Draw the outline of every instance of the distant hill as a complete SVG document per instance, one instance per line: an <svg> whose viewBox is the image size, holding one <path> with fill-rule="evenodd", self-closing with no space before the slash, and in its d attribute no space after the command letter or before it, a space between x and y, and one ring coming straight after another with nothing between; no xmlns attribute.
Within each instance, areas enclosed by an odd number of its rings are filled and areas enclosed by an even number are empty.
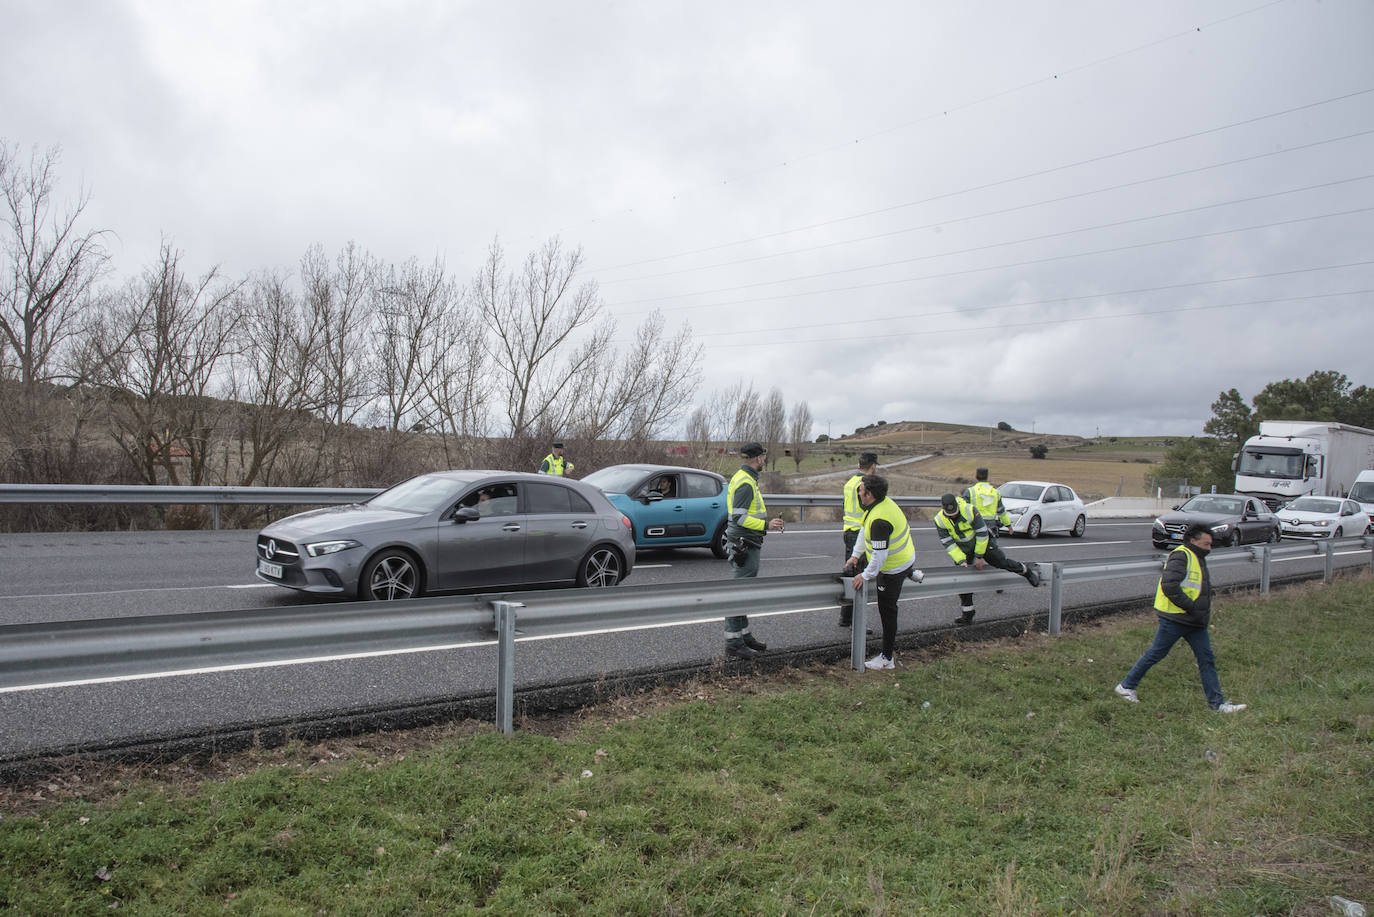
<svg viewBox="0 0 1374 917"><path fill-rule="evenodd" d="M889 450L896 446L910 447L914 450L957 452L993 449L1027 448L1034 444L1043 444L1051 448L1066 448L1091 442L1084 437L1013 430L1007 431L992 427L932 422L901 421L866 426L844 436L832 438L829 442L850 449L870 445Z"/></svg>

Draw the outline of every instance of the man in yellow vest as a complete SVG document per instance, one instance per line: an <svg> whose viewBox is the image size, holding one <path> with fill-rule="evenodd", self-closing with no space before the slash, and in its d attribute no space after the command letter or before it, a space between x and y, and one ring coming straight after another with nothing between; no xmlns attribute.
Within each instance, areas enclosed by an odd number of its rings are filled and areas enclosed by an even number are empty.
<svg viewBox="0 0 1374 917"><path fill-rule="evenodd" d="M1194 523L1185 530L1183 542L1170 553L1156 589L1154 606L1158 620L1157 630L1151 645L1114 689L1115 693L1131 703L1138 702L1137 687L1150 668L1165 657L1178 639L1185 639L1194 653L1206 699L1213 710L1228 714L1246 709L1247 705L1228 703L1221 689L1208 633L1212 589L1205 559L1212 546L1212 533L1206 525Z"/></svg>
<svg viewBox="0 0 1374 917"><path fill-rule="evenodd" d="M733 578L753 578L757 576L764 537L770 532L780 532L784 529L781 517L767 519L765 506L757 479L765 462L766 449L759 442L750 442L739 448L744 462L729 483L727 493L728 518L726 536ZM739 659L751 659L766 650L766 645L750 634L748 616L738 615L724 618L727 655Z"/></svg>
<svg viewBox="0 0 1374 917"><path fill-rule="evenodd" d="M861 521L861 541L857 538L844 572L854 575L852 584L856 592L866 582L876 581L877 602L883 633L880 653L865 663L868 669L894 669L895 640L897 628L898 602L906 578L921 582L925 574L914 566L915 555L914 538L902 509L888 497L888 481L880 475L865 474L858 485L857 493L864 512ZM867 553L867 564L860 569L861 559Z"/></svg>
<svg viewBox="0 0 1374 917"><path fill-rule="evenodd" d="M872 452L862 452L858 461L859 472L851 476L842 487L843 507L843 524L844 556L846 560L851 556L862 527L864 511L859 499L857 491L863 476L876 473L878 456ZM848 628L852 623L852 603L841 603L839 626Z"/></svg>
<svg viewBox="0 0 1374 917"><path fill-rule="evenodd" d="M555 442L551 445L552 452L543 459L538 474L565 476L571 473L575 466L572 462L564 458L564 442Z"/></svg>
<svg viewBox="0 0 1374 917"><path fill-rule="evenodd" d="M950 492L941 496L941 510L935 514L934 524L941 542L956 565L968 566L980 570L988 565L1021 575L1034 587L1040 584L1039 574L1031 565L1009 559L989 536L988 529L982 517L970 504ZM972 593L961 593L960 597L961 605L961 617L954 622L961 627L971 624L975 613Z"/></svg>
<svg viewBox="0 0 1374 917"><path fill-rule="evenodd" d="M988 529L989 544L996 544L999 526L1010 527L1011 518L1004 505L999 490L988 482L989 468L976 468L976 483L962 492L962 498L971 505L983 518Z"/></svg>

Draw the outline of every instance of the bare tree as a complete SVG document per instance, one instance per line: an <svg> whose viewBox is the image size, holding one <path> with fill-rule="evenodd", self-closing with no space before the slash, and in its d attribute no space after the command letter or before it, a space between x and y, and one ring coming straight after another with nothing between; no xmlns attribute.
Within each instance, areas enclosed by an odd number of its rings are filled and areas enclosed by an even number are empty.
<svg viewBox="0 0 1374 917"><path fill-rule="evenodd" d="M518 440L553 435L566 424L573 405L568 393L580 375L606 354L613 328L608 323L596 324L602 309L594 281L574 285L583 260L580 248L566 252L555 238L527 257L519 274L506 271L503 252L498 242L491 245L486 262L472 284L472 294L487 326L487 344L499 392L505 396L505 418L509 434Z"/></svg>
<svg viewBox="0 0 1374 917"><path fill-rule="evenodd" d="M695 394L700 380L699 367L702 347L693 344L690 328L685 326L671 338L667 338L663 316L656 310L638 327L634 341L625 352L610 352L577 378L572 392L574 409L568 427L576 438L584 442L615 440L623 444L642 444L660 434L663 428L675 419Z"/></svg>
<svg viewBox="0 0 1374 917"><path fill-rule="evenodd" d="M789 436L791 444L792 458L796 467L796 471L800 472L801 463L809 451L810 436L814 423L809 404L804 400L793 405L789 426Z"/></svg>
<svg viewBox="0 0 1374 917"><path fill-rule="evenodd" d="M761 414L762 442L767 449L772 469L776 471L777 459L787 433L787 414L784 399L780 390L775 387L770 390L767 399L763 402Z"/></svg>
<svg viewBox="0 0 1374 917"><path fill-rule="evenodd" d="M116 442L146 483L205 484L211 445L216 441L226 407L213 390L239 324L237 285L223 281L214 267L198 280L188 279L180 265L181 253L164 241L158 263L139 280L130 283L113 308L100 343L104 380L115 397L112 419Z"/></svg>
<svg viewBox="0 0 1374 917"><path fill-rule="evenodd" d="M741 380L720 394L717 401L718 406L717 410L730 419L722 426L729 431L729 438L735 445L760 438L763 421L763 410L760 395L753 387L752 383L746 384Z"/></svg>
<svg viewBox="0 0 1374 917"><path fill-rule="evenodd" d="M437 260L426 269L412 258L398 269L393 266L379 286L378 347L375 390L384 408L384 424L388 430L427 430L432 422L433 406L426 398L423 376L426 369L426 354L437 334L444 317L457 301L458 292L449 281L442 263Z"/></svg>
<svg viewBox="0 0 1374 917"><path fill-rule="evenodd" d="M59 159L58 148L32 152L27 165L21 165L17 150L0 140L0 194L4 200L3 278L0 282L0 379L9 374L18 380L25 407L35 409L37 385L51 378L56 354L63 344L79 331L81 318L93 285L106 266L108 256L100 243L101 231L80 231L78 224L88 200L84 195L63 209L54 199L54 172Z"/></svg>
<svg viewBox="0 0 1374 917"><path fill-rule="evenodd" d="M314 412L321 409L322 388L312 374L318 362L302 299L290 289L284 276L274 272L261 275L245 288L233 355L229 358L231 397L238 406L238 423L233 440L236 447L236 469L224 471L225 480L236 480L245 485L277 483L277 462L293 451L307 461L291 461L290 482L297 485L321 483L325 473L323 452L315 448L299 448Z"/></svg>
<svg viewBox="0 0 1374 917"><path fill-rule="evenodd" d="M372 312L376 305L377 261L350 241L330 265L321 246L312 246L301 259L301 275L310 336L312 365L319 390L320 413L328 423L337 427L353 421L372 395L369 385L373 379Z"/></svg>
<svg viewBox="0 0 1374 917"><path fill-rule="evenodd" d="M424 345L421 354L421 385L429 407L430 429L439 434L445 462L450 467L479 466L484 459L490 404L490 388L486 354L483 345L484 333L480 322L469 308L466 294L457 290L454 298L440 318L433 335Z"/></svg>

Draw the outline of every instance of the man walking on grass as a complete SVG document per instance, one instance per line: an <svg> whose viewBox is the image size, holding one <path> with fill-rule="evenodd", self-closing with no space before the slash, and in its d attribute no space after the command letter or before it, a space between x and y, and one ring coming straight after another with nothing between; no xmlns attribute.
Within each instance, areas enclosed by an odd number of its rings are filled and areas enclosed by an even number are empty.
<svg viewBox="0 0 1374 917"><path fill-rule="evenodd" d="M1185 530L1183 543L1170 553L1157 587L1154 606L1158 617L1157 630L1152 644L1115 688L1115 693L1131 703L1138 702L1137 687L1150 668L1164 658L1179 638L1185 640L1194 653L1206 699L1213 710L1228 714L1246 709L1247 705L1228 703L1221 689L1208 633L1212 592L1209 573L1205 560L1212 546L1212 535L1207 525L1194 523Z"/></svg>

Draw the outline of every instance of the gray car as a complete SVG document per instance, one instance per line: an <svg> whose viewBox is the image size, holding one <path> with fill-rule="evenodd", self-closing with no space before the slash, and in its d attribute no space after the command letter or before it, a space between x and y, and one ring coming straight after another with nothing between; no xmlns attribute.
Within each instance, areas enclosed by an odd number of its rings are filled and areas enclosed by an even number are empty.
<svg viewBox="0 0 1374 917"><path fill-rule="evenodd" d="M434 472L409 479L360 504L319 509L289 516L262 529L257 540L257 576L266 582L301 591L378 600L401 599L432 592L481 591L568 584L597 587L614 585L629 575L636 555L631 525L598 488L575 480L524 473L483 470Z"/></svg>

